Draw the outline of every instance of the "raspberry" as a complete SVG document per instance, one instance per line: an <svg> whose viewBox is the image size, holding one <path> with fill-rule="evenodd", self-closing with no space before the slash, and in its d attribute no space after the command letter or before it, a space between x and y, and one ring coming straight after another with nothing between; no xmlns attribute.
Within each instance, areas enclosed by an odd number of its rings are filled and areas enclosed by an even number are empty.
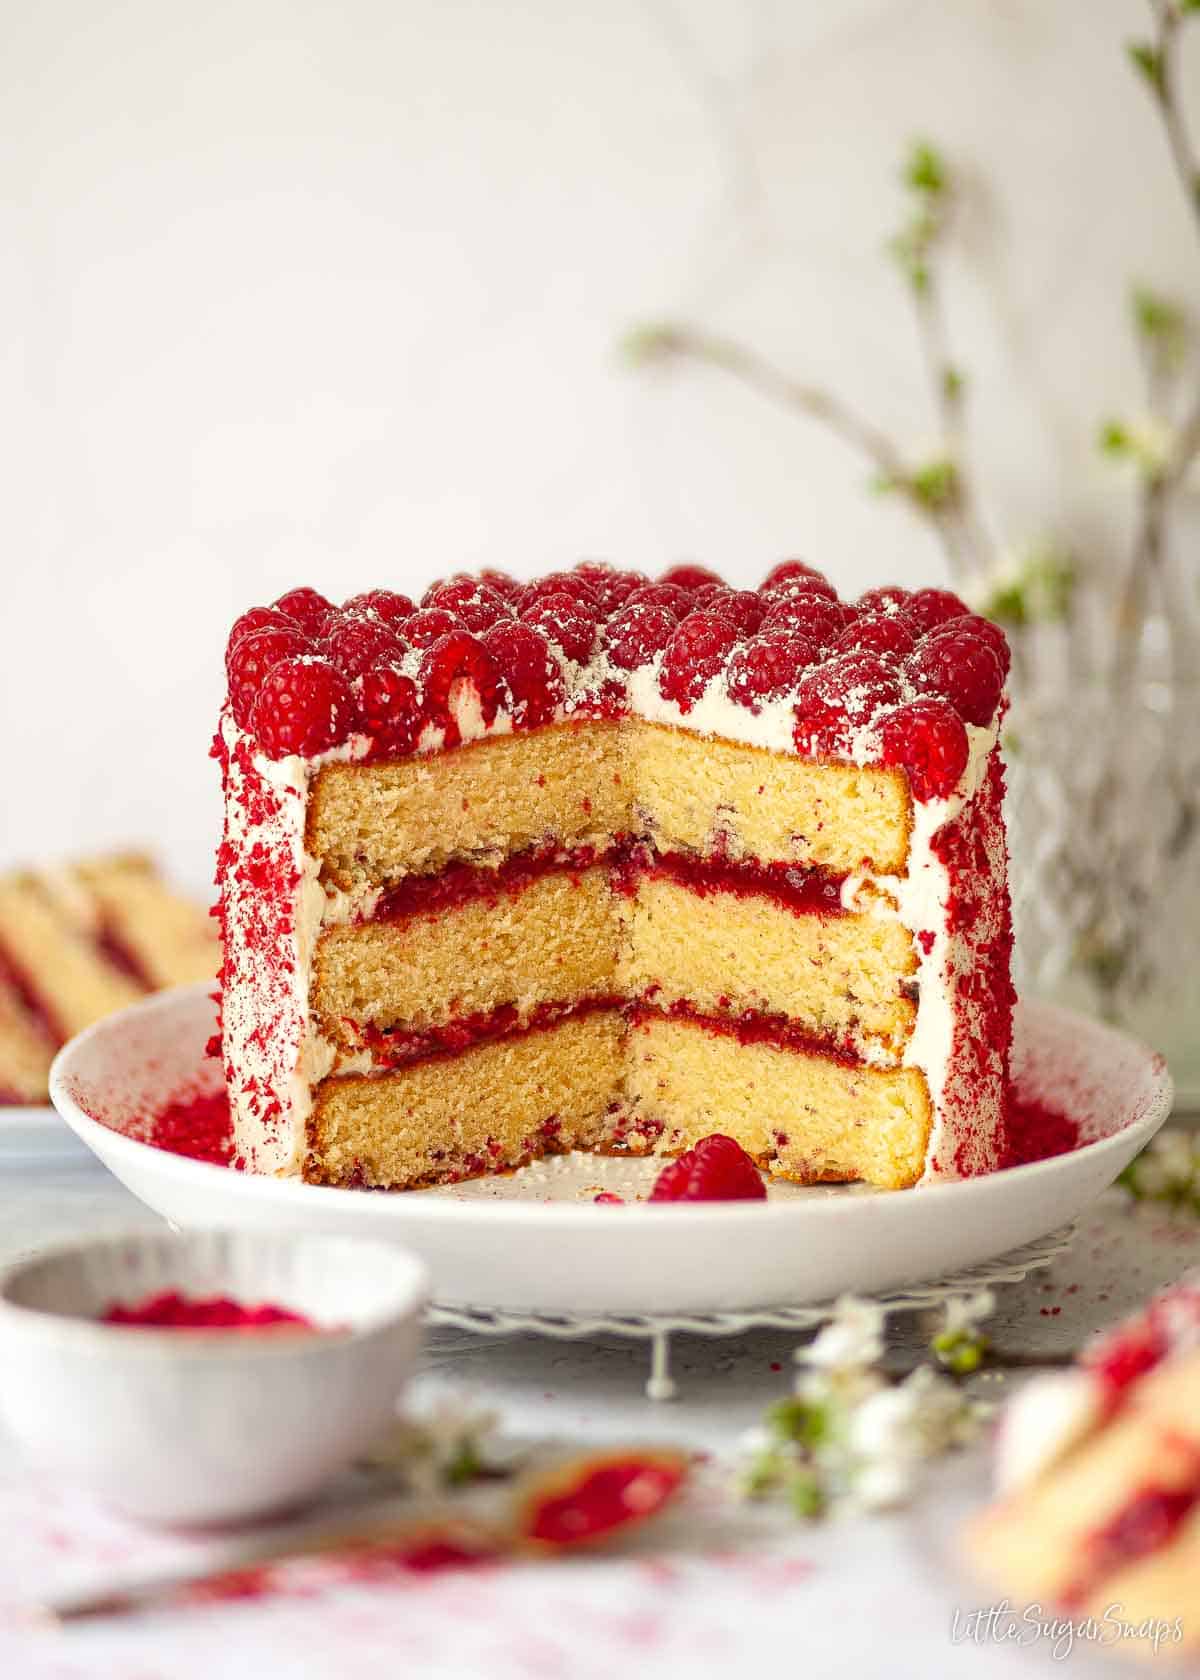
<svg viewBox="0 0 1200 1680"><path fill-rule="evenodd" d="M310 655L284 658L267 673L252 710L251 727L267 757L278 759L293 754L309 758L345 741L357 722L354 697L347 679L330 662Z"/></svg>
<svg viewBox="0 0 1200 1680"><path fill-rule="evenodd" d="M309 587L300 587L280 596L273 604L274 608L295 620L310 638L318 639L325 632L330 616L336 610L328 600L316 590Z"/></svg>
<svg viewBox="0 0 1200 1680"><path fill-rule="evenodd" d="M774 601L759 627L763 632L780 631L798 632L819 647L831 648L851 618L849 610L838 602L820 594L807 589L788 599Z"/></svg>
<svg viewBox="0 0 1200 1680"><path fill-rule="evenodd" d="M914 686L922 693L942 697L950 701L964 721L978 725L987 725L995 712L1004 684L1003 672L992 648L969 631L922 641L916 652L907 662L907 670Z"/></svg>
<svg viewBox="0 0 1200 1680"><path fill-rule="evenodd" d="M857 603L859 610L865 613L881 613L886 616L892 617L905 611L911 598L911 592L898 586L889 585L867 591L860 596Z"/></svg>
<svg viewBox="0 0 1200 1680"><path fill-rule="evenodd" d="M277 629L265 628L248 634L232 649L227 664L229 698L234 718L241 729L249 728L253 704L268 673L281 660L314 652L313 644L298 627Z"/></svg>
<svg viewBox="0 0 1200 1680"><path fill-rule="evenodd" d="M441 637L425 650L420 667L424 718L445 730L445 745L455 745L462 737L451 703L462 684L469 684L476 692L483 722L489 726L497 714L500 697L500 677L494 661L478 637L459 627Z"/></svg>
<svg viewBox="0 0 1200 1680"><path fill-rule="evenodd" d="M884 717L881 724L883 763L902 767L907 770L914 797L920 801L950 797L968 766L969 750L965 727L962 720L948 701L938 698L924 698L902 705Z"/></svg>
<svg viewBox="0 0 1200 1680"><path fill-rule="evenodd" d="M442 608L420 609L404 625L405 640L411 645L420 648L426 648L447 634L464 627L454 614Z"/></svg>
<svg viewBox="0 0 1200 1680"><path fill-rule="evenodd" d="M596 638L595 604L590 602L585 605L566 594L556 593L541 597L523 609L522 619L542 630L547 637L561 648L566 657L582 665L590 658Z"/></svg>
<svg viewBox="0 0 1200 1680"><path fill-rule="evenodd" d="M400 662L406 646L391 628L380 620L361 614L343 614L340 621L333 626L325 638L326 657L348 678L359 677L374 666Z"/></svg>
<svg viewBox="0 0 1200 1680"><path fill-rule="evenodd" d="M599 607L606 617L623 607L633 593L648 584L649 580L643 573L631 570L619 570L605 562L593 561L581 561L574 569L576 574L583 577L592 587L595 592Z"/></svg>
<svg viewBox="0 0 1200 1680"><path fill-rule="evenodd" d="M796 632L777 631L760 635L735 653L730 661L726 680L731 699L753 712L758 713L761 701L778 699L796 686L803 671L817 657L812 644Z"/></svg>
<svg viewBox="0 0 1200 1680"><path fill-rule="evenodd" d="M368 614L394 627L402 626L416 611L413 601L407 596L380 587L349 598L342 606L342 614Z"/></svg>
<svg viewBox="0 0 1200 1680"><path fill-rule="evenodd" d="M657 583L644 586L633 593L626 604L661 606L672 612L677 621L681 621L695 608L691 593L672 584Z"/></svg>
<svg viewBox="0 0 1200 1680"><path fill-rule="evenodd" d="M963 617L950 619L937 626L923 637L923 645L927 645L948 635L968 633L987 644L995 654L1006 680L1011 666L1011 652L1007 636L1001 627L993 621L974 614Z"/></svg>
<svg viewBox="0 0 1200 1680"><path fill-rule="evenodd" d="M632 602L610 619L606 632L608 657L611 664L619 669L629 671L651 662L654 656L665 648L677 626L677 620L667 608L642 602Z"/></svg>
<svg viewBox="0 0 1200 1680"><path fill-rule="evenodd" d="M499 622L482 635L482 643L502 675L509 691L514 724L518 727L534 727L549 721L565 696L565 687L559 667L544 636L531 626L511 618Z"/></svg>
<svg viewBox="0 0 1200 1680"><path fill-rule="evenodd" d="M762 598L753 592L735 590L723 585L707 585L695 593L694 608L716 614L732 623L743 635L750 636L757 631L768 609Z"/></svg>
<svg viewBox="0 0 1200 1680"><path fill-rule="evenodd" d="M238 644L248 636L262 629L285 630L296 630L300 628L296 621L273 608L255 607L242 614L235 622L230 631L226 646L226 668L228 672L231 657Z"/></svg>
<svg viewBox="0 0 1200 1680"><path fill-rule="evenodd" d="M915 626L917 633L925 633L949 619L969 614L969 609L958 596L948 590L928 589L917 590L908 598L903 610L910 625Z"/></svg>
<svg viewBox="0 0 1200 1680"><path fill-rule="evenodd" d="M692 594L704 585L719 584L723 583L723 579L711 569L693 563L679 563L666 568L656 581L660 584L677 586Z"/></svg>
<svg viewBox="0 0 1200 1680"><path fill-rule="evenodd" d="M905 658L915 647L914 636L900 617L868 612L863 614L849 624L839 637L835 645L838 650L852 651L857 650L868 651L897 659Z"/></svg>
<svg viewBox="0 0 1200 1680"><path fill-rule="evenodd" d="M690 615L676 628L665 650L658 680L660 691L665 698L675 701L684 713L690 711L710 680L721 668L739 640L737 629L727 621L713 614L699 611Z"/></svg>
<svg viewBox="0 0 1200 1680"><path fill-rule="evenodd" d="M483 568L478 575L481 582L485 584L515 609L517 601L525 586L506 572L491 568Z"/></svg>
<svg viewBox="0 0 1200 1680"><path fill-rule="evenodd" d="M722 1134L710 1134L660 1171L649 1201L717 1201L766 1199L766 1186L753 1160L735 1140Z"/></svg>
<svg viewBox="0 0 1200 1680"><path fill-rule="evenodd" d="M511 608L504 598L486 584L463 573L434 585L422 597L422 609L440 609L451 613L474 634L480 634L502 618L511 617Z"/></svg>
<svg viewBox="0 0 1200 1680"><path fill-rule="evenodd" d="M769 570L759 587L759 593L774 598L784 598L797 587L813 589L832 598L836 598L836 590L823 573L801 561L793 559L781 562Z"/></svg>
<svg viewBox="0 0 1200 1680"><path fill-rule="evenodd" d="M362 726L383 753L398 756L410 753L416 745L422 724L417 686L413 680L393 667L384 666L366 671L362 678L360 707Z"/></svg>
<svg viewBox="0 0 1200 1680"><path fill-rule="evenodd" d="M898 676L879 656L864 652L840 653L807 673L798 686L794 738L799 749L817 755L837 753L846 743L847 730L869 723L881 708L894 705L903 697Z"/></svg>
<svg viewBox="0 0 1200 1680"><path fill-rule="evenodd" d="M597 588L589 578L580 572L560 572L550 574L525 586L518 600L517 606L519 617L527 618L538 602L551 596L564 595L595 615L599 608Z"/></svg>

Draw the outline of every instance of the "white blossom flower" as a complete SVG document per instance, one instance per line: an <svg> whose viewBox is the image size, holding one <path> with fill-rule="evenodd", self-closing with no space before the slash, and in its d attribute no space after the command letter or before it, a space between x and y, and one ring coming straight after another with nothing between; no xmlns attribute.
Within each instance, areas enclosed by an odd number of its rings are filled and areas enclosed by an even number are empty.
<svg viewBox="0 0 1200 1680"><path fill-rule="evenodd" d="M953 1296L945 1303L942 1327L944 1332L954 1334L974 1332L980 1323L994 1312L996 1303L994 1294L989 1289L983 1289L967 1296Z"/></svg>
<svg viewBox="0 0 1200 1680"><path fill-rule="evenodd" d="M843 1296L836 1304L833 1319L808 1346L798 1350L795 1357L800 1363L830 1371L873 1366L883 1356L885 1312L878 1304L851 1296Z"/></svg>

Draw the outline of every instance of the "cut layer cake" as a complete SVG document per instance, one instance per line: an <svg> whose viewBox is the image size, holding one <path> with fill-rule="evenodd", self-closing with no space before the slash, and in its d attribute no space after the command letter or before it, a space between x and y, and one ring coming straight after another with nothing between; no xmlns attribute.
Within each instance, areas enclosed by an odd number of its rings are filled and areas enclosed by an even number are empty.
<svg viewBox="0 0 1200 1680"><path fill-rule="evenodd" d="M415 603L381 588L336 607L306 588L242 615L228 640L228 696L214 748L225 775L226 822L218 869L224 942L221 1040L240 1159L251 1169L342 1185L412 1187L500 1170L559 1149L677 1153L714 1130L733 1136L766 1170L802 1182L859 1180L892 1188L991 1170L1001 1158L1012 1000L999 728L1008 655L1003 635L947 591L876 589L851 606L813 569L795 560L774 568L758 591L734 591L701 567L673 567L658 580L594 563L523 585L497 572L447 579Z"/></svg>

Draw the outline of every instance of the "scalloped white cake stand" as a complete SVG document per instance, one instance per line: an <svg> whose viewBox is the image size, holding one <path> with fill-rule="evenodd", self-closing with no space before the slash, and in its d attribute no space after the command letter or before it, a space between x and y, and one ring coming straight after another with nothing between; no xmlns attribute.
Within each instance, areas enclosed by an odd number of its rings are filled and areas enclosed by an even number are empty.
<svg viewBox="0 0 1200 1680"><path fill-rule="evenodd" d="M91 1028L60 1052L50 1078L53 1100L68 1124L134 1194L176 1225L351 1235L394 1241L418 1253L430 1269L438 1308L461 1313L581 1321L701 1319L720 1326L725 1317L812 1311L845 1292L884 1297L992 1264L1074 1221L1148 1140L1170 1111L1171 1085L1161 1059L1127 1036L1070 1012L1030 1004L1019 1010L1014 1064L1019 1092L1049 1100L1077 1120L1085 1144L1067 1154L977 1178L895 1193L853 1186L804 1188L771 1181L767 1201L670 1204L631 1201L654 1180L654 1161L565 1155L510 1175L404 1194L323 1187L242 1172L178 1156L144 1142L148 1120L174 1097L219 1089L220 1065L203 1055L213 1016L206 986L160 994ZM595 1205L601 1188L624 1193L630 1206Z"/></svg>

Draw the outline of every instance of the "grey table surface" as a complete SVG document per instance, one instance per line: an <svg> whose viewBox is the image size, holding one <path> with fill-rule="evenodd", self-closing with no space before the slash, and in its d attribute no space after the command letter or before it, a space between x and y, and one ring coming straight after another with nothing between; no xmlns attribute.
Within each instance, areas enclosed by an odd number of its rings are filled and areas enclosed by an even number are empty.
<svg viewBox="0 0 1200 1680"><path fill-rule="evenodd" d="M0 1676L12 1680L211 1675L277 1677L385 1675L566 1677L723 1674L750 1669L872 1676L1001 1675L1126 1672L1112 1654L1084 1641L1069 1650L1032 1626L969 1621L970 1612L991 1603L963 1571L957 1537L962 1518L987 1492L987 1448L973 1448L944 1462L910 1508L887 1516L804 1525L776 1507L748 1507L727 1495L727 1468L739 1437L789 1385L795 1333L753 1332L728 1341L677 1336L671 1355L679 1396L666 1406L644 1398L646 1347L612 1338L583 1343L484 1338L436 1328L428 1335L413 1404L420 1409L450 1392L496 1410L508 1440L587 1443L666 1439L706 1454L706 1473L685 1508L617 1555L385 1586L169 1610L66 1630L29 1627L16 1606L52 1585L155 1550L137 1531L89 1508L76 1492L33 1476L9 1449L0 1460L0 1562L9 1610L0 1612ZM999 1352L1051 1363L1200 1260L1200 1221L1130 1204L1113 1190L1085 1216L1071 1250L1045 1272L1001 1289L990 1332ZM0 1158L0 1264L65 1238L160 1222L90 1160L5 1163ZM923 1357L926 1332L911 1318L894 1322L888 1361L899 1372ZM1002 1400L1026 1372L992 1368L974 1380L981 1396Z"/></svg>

